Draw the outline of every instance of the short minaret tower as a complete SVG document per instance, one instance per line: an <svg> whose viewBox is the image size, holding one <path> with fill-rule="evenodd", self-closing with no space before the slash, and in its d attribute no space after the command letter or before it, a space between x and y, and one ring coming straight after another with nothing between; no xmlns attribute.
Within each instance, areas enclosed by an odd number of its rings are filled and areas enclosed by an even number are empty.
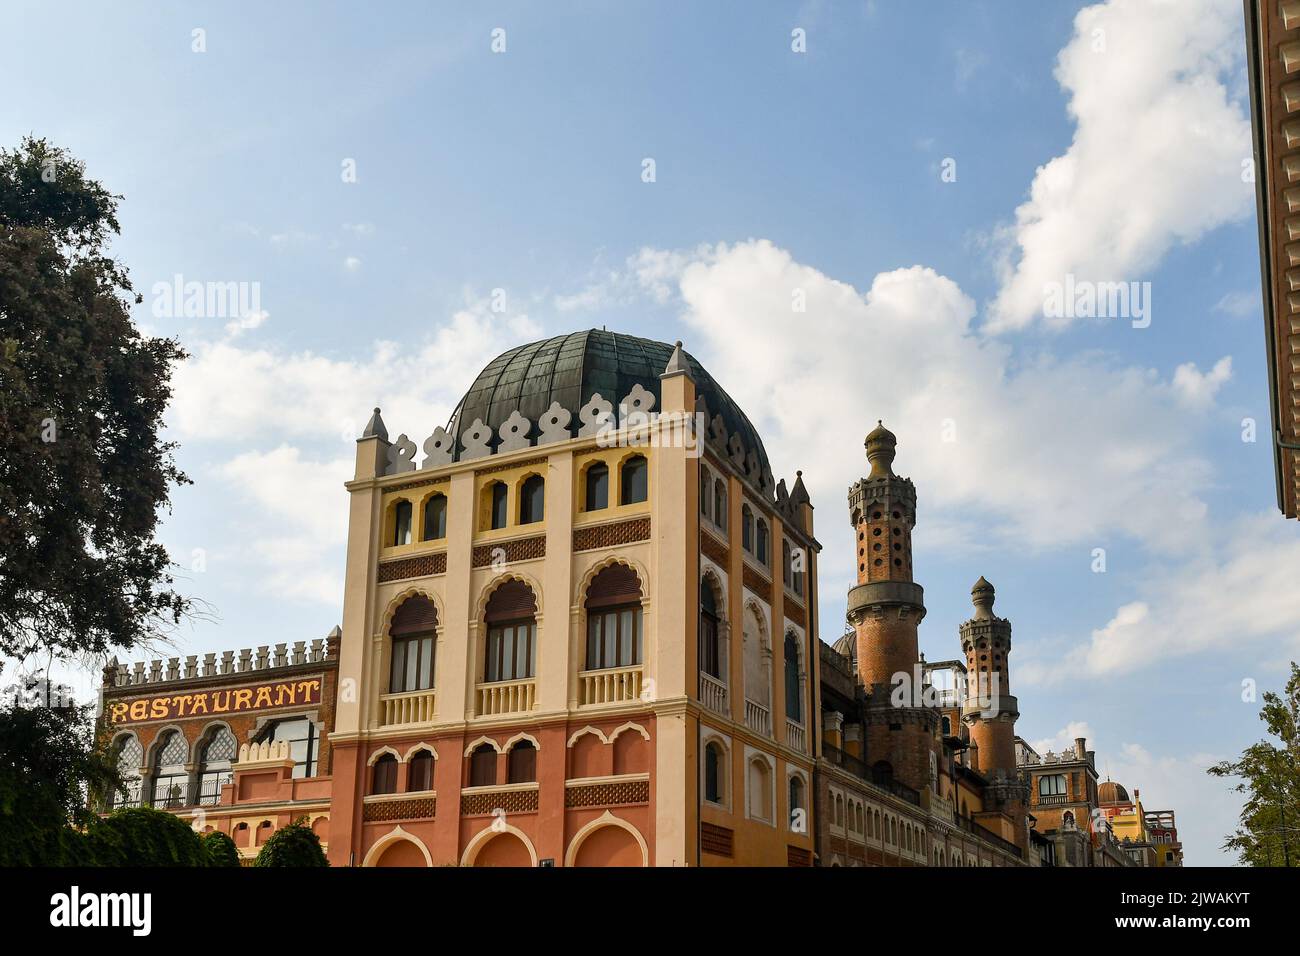
<svg viewBox="0 0 1300 956"><path fill-rule="evenodd" d="M1004 809L1022 825L1028 798L1027 790L1017 771L1015 749L1015 722L1019 715L1017 699L1010 694L1008 657L1011 649L1011 623L992 612L996 590L982 575L972 588L973 616L958 627L967 669L967 685L961 720L968 726L972 748L978 747L981 773L990 781L986 796L986 809Z"/></svg>
<svg viewBox="0 0 1300 956"><path fill-rule="evenodd" d="M865 758L868 765L921 792L936 786L938 709L923 707L917 626L925 614L922 588L913 581L911 537L916 518L916 492L912 481L893 474L897 437L879 422L864 442L871 473L848 489L849 511L854 528L858 584L848 593L847 613L856 633L858 672L867 699L863 717L866 725Z"/></svg>

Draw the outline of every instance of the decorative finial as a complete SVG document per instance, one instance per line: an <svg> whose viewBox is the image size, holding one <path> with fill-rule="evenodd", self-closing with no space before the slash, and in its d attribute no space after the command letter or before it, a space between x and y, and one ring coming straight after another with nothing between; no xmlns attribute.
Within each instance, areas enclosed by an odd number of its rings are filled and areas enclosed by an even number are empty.
<svg viewBox="0 0 1300 956"><path fill-rule="evenodd" d="M689 370L682 346L682 342L678 340L667 364L661 374L661 378L666 378L674 375L683 374L689 374Z"/></svg>
<svg viewBox="0 0 1300 956"><path fill-rule="evenodd" d="M388 441L388 434L380 413L380 409L377 405L373 411L372 416L362 433L361 439L373 437L377 437L384 441Z"/></svg>
<svg viewBox="0 0 1300 956"><path fill-rule="evenodd" d="M995 599L995 589L982 575L971 590L973 604L976 610L975 618L980 619L987 619L992 617L992 609Z"/></svg>
<svg viewBox="0 0 1300 956"><path fill-rule="evenodd" d="M883 426L883 420L878 420L878 427L867 435L865 443L867 457L872 466L869 478L873 479L893 477L892 464L894 459L897 440L895 435Z"/></svg>

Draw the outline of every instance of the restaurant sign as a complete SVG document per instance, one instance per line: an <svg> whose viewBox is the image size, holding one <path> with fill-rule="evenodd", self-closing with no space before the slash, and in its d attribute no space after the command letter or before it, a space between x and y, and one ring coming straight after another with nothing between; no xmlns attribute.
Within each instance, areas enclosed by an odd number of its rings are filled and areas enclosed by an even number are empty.
<svg viewBox="0 0 1300 956"><path fill-rule="evenodd" d="M306 706L321 703L322 678L314 677L305 679L270 682L232 689L200 690L111 702L107 706L109 724L133 723L241 713L292 706Z"/></svg>

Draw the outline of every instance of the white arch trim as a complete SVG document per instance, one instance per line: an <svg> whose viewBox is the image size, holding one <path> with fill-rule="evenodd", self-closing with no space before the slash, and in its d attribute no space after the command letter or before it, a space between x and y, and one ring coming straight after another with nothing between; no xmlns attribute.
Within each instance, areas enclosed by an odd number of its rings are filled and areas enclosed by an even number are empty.
<svg viewBox="0 0 1300 956"><path fill-rule="evenodd" d="M620 564L629 567L638 577L640 599L643 604L649 601L648 585L649 575L641 563L626 555L616 554L606 556L591 566L580 580L574 596L574 608L585 607L585 599L591 583L598 574L609 567Z"/></svg>
<svg viewBox="0 0 1300 956"><path fill-rule="evenodd" d="M429 588L418 586L409 586L402 589L388 604L381 618L379 634L387 635L393 617L400 606L408 599L415 596L422 596L433 602L436 608L438 624L438 633L440 638L446 618L442 601L439 595Z"/></svg>
<svg viewBox="0 0 1300 956"><path fill-rule="evenodd" d="M363 860L362 867L373 867L388 847L402 839L417 846L423 855L427 867L433 867L431 855L426 845L415 835L405 830L399 825L374 843Z"/></svg>
<svg viewBox="0 0 1300 956"><path fill-rule="evenodd" d="M463 756L468 757L481 745L485 743L491 745L498 754L504 753L504 751L497 741L485 735L484 734L470 743L466 748Z"/></svg>
<svg viewBox="0 0 1300 956"><path fill-rule="evenodd" d="M519 838L525 845L531 857L532 866L536 867L538 863L538 856L532 842L524 832L513 826L502 823L498 820L484 828L471 839L467 845L461 859L461 866L472 866L483 846L487 844L491 839L502 834L511 834Z"/></svg>
<svg viewBox="0 0 1300 956"><path fill-rule="evenodd" d="M612 741L601 730L591 725L586 726L573 732L568 741L566 747L571 748L580 737L586 734L592 734L598 737L603 744L608 744Z"/></svg>
<svg viewBox="0 0 1300 956"><path fill-rule="evenodd" d="M508 752L512 749L514 745L522 740L526 740L531 742L535 750L540 751L540 744L534 736L525 732L519 732L507 740L503 747L499 752Z"/></svg>
<svg viewBox="0 0 1300 956"><path fill-rule="evenodd" d="M403 762L409 762L419 751L426 751L432 756L435 761L438 759L438 754L432 745L424 742L420 742L412 746L406 753L404 757L398 758Z"/></svg>
<svg viewBox="0 0 1300 956"><path fill-rule="evenodd" d="M541 584L536 578L521 570L513 569L503 572L485 584L479 594L473 619L475 623L483 623L487 604L496 590L511 579L519 580L530 588L533 594L536 608L535 618L541 620L544 610L544 596Z"/></svg>
<svg viewBox="0 0 1300 956"><path fill-rule="evenodd" d="M576 833L566 850L564 866L569 867L573 866L578 852L586 838L599 829L609 826L618 827L631 833L636 840L642 854L642 867L648 867L648 847L643 837L635 827L626 821L613 815L610 811L606 810L603 815L589 822Z"/></svg>
<svg viewBox="0 0 1300 956"><path fill-rule="evenodd" d="M643 726L632 721L628 721L614 730L608 738L608 742L613 743L624 731L637 731L646 741L650 741L650 735Z"/></svg>
<svg viewBox="0 0 1300 956"><path fill-rule="evenodd" d="M367 761L367 766L374 766L380 757L386 754L391 754L399 763L404 762L405 758L394 748L386 745L372 753Z"/></svg>

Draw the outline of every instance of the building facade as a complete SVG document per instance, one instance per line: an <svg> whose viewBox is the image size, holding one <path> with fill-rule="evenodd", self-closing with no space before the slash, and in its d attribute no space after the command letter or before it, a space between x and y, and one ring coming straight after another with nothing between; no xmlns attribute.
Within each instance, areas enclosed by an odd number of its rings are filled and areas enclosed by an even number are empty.
<svg viewBox="0 0 1300 956"><path fill-rule="evenodd" d="M981 577L972 590L973 615L959 627L960 658L927 664L917 647L925 595L911 574L916 487L893 471L897 439L881 424L866 437L869 473L848 491L857 577L848 599L849 631L833 647L818 640L818 541L803 475L776 482L758 431L722 388L683 347L593 329L511 348L480 371L447 423L419 442L390 434L377 408L358 440L351 481L342 624L326 640L277 647L105 670L103 731L131 785L121 802L152 803L195 818L196 827L229 832L248 859L277 827L307 817L335 866L928 866L1085 865L1087 832L1056 811L1076 807L1042 791L1015 730L1019 706L1010 692L1011 623L993 613L994 589ZM1086 755L1077 806L1085 826L1096 803L1096 778Z"/></svg>

